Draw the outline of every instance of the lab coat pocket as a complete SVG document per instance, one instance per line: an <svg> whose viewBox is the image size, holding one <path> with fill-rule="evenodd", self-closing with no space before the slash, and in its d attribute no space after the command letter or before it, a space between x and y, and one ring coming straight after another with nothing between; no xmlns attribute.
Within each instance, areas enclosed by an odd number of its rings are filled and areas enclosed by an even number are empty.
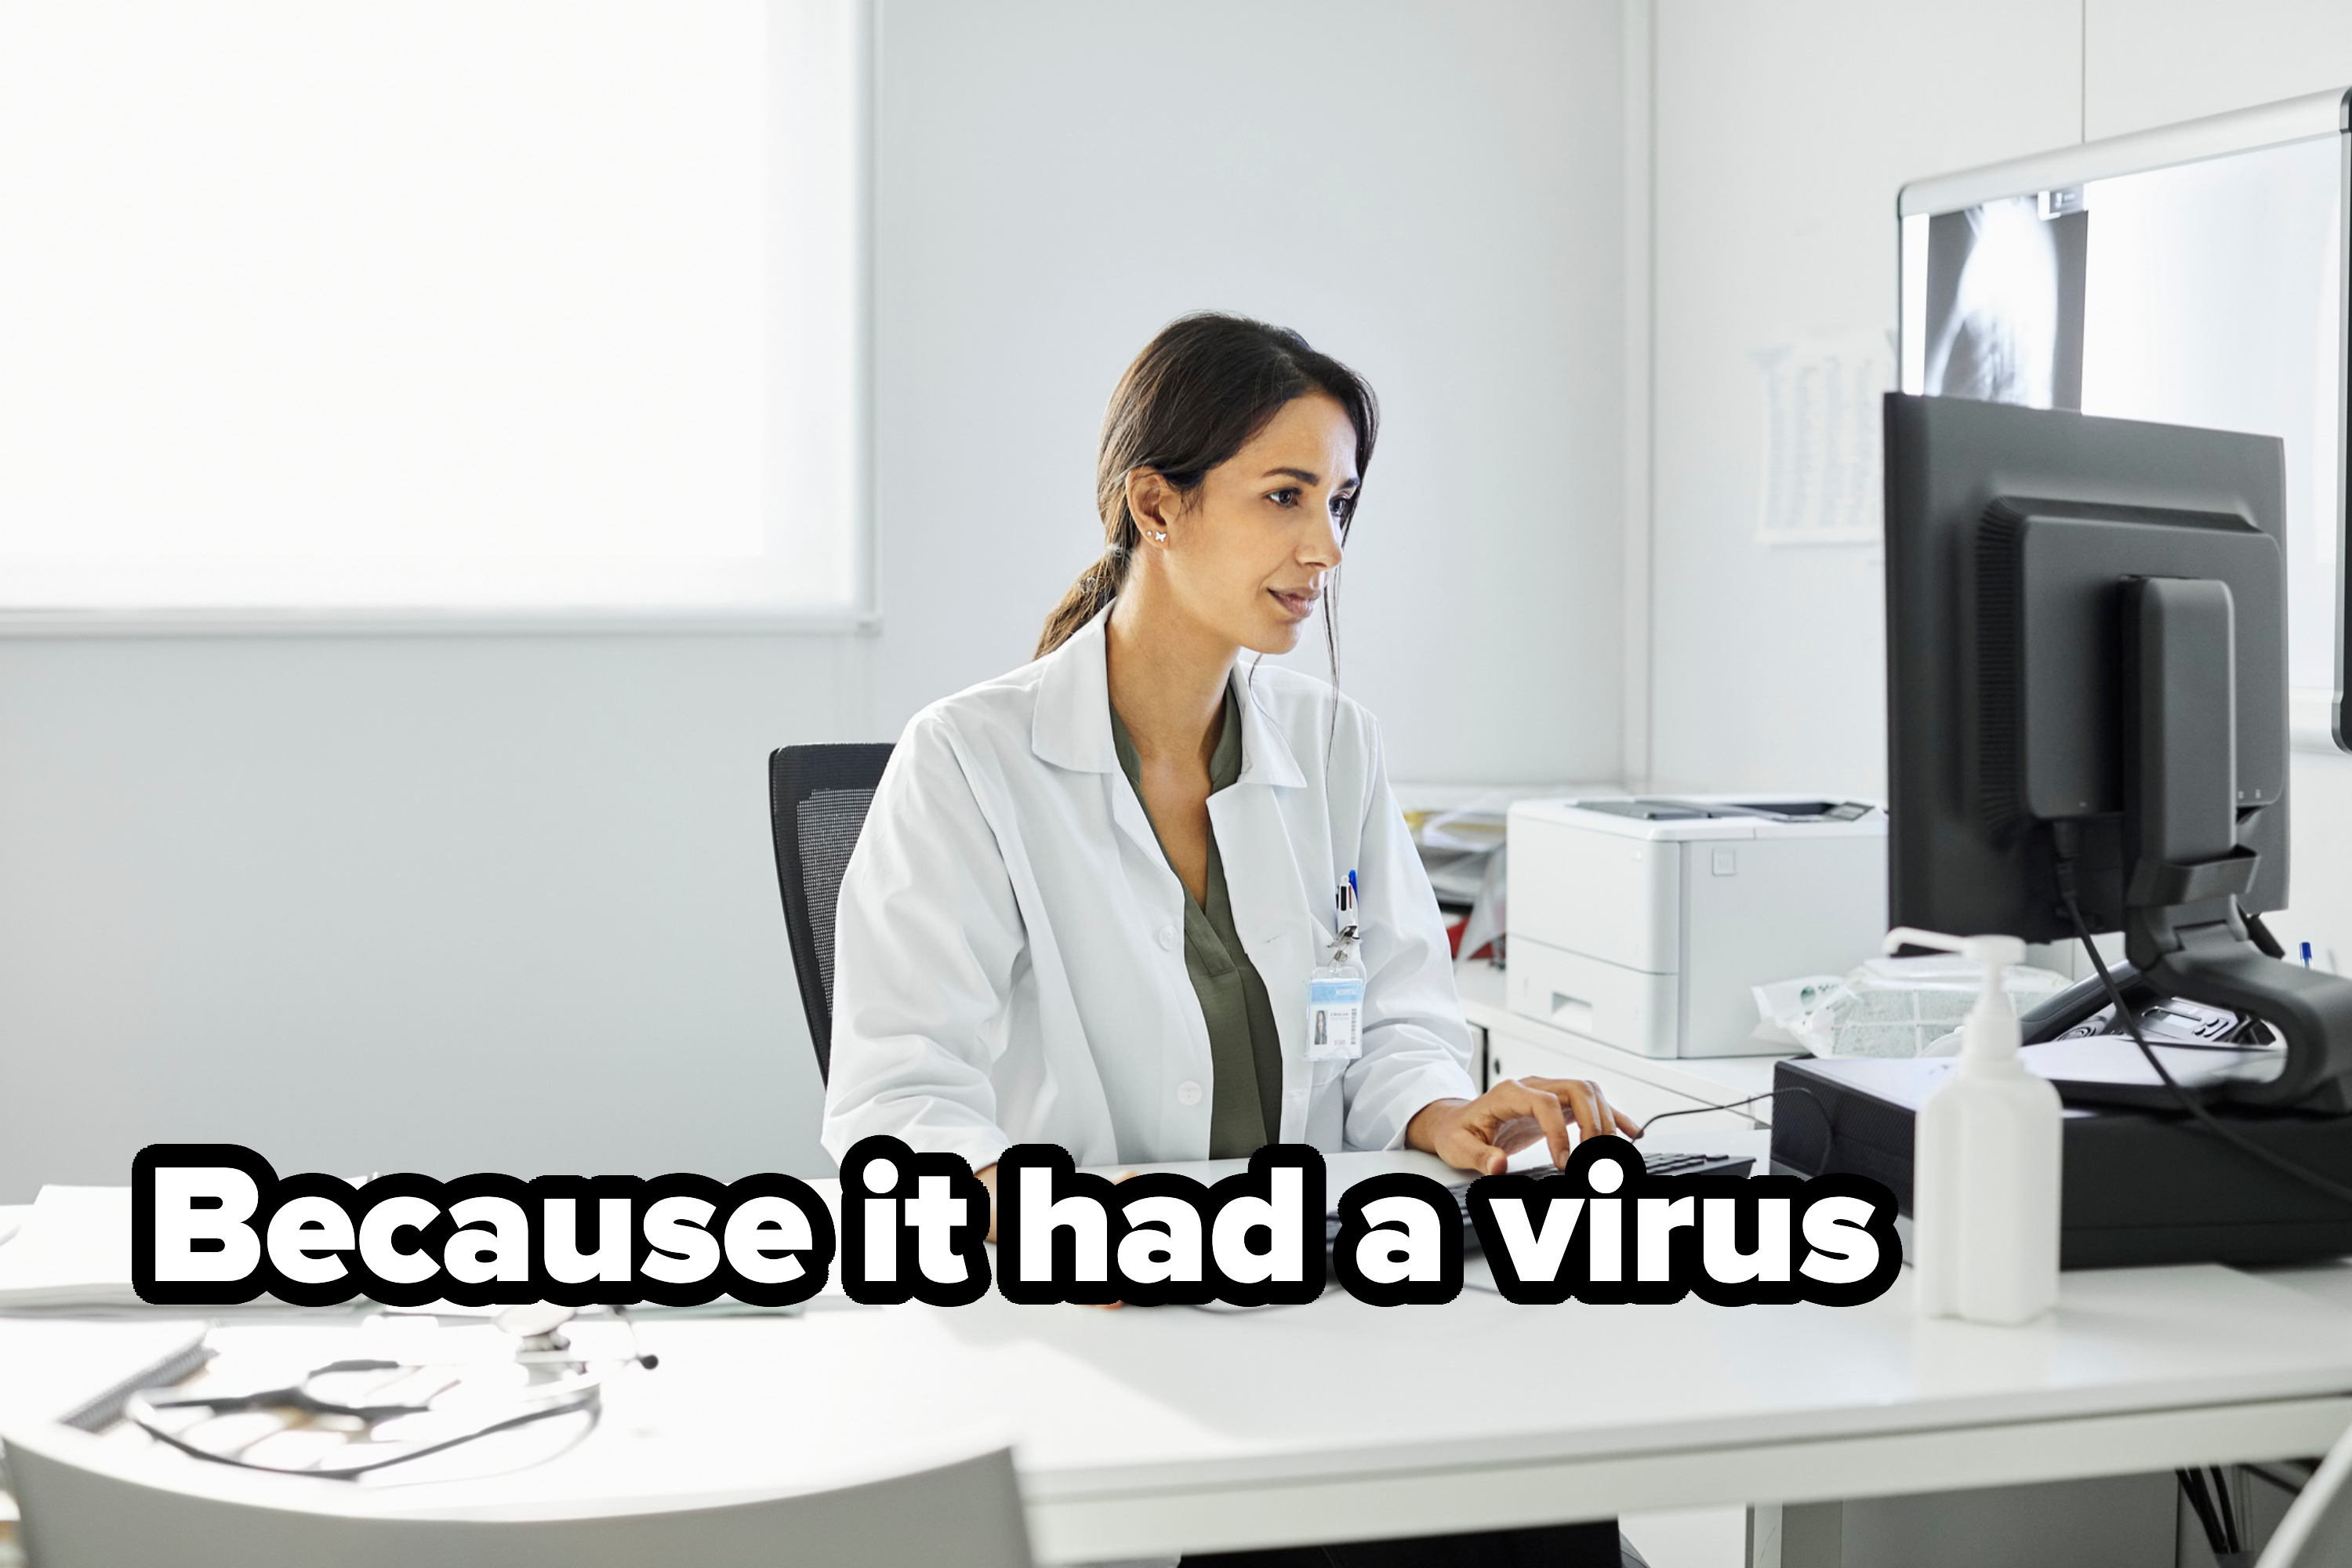
<svg viewBox="0 0 2352 1568"><path fill-rule="evenodd" d="M1355 1064L1355 1058L1313 1059L1308 1064L1311 1070L1310 1085L1315 1090L1319 1090L1340 1080L1348 1068Z"/></svg>

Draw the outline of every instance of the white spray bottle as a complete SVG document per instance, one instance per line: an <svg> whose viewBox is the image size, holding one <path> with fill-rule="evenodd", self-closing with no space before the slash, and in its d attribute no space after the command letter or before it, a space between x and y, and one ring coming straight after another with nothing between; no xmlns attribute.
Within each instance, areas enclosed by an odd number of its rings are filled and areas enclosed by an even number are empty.
<svg viewBox="0 0 2352 1568"><path fill-rule="evenodd" d="M1961 953L1983 966L1983 992L1963 1026L1963 1047L1950 1077L1927 1097L1917 1116L1913 1187L1917 1304L1921 1315L2000 1325L2022 1325L2057 1304L2063 1108L2054 1085L2027 1070L2019 1058L2020 1024L2004 985L2005 970L2024 961L2024 943L2007 935L1959 938L1900 927L1885 939L1887 952L1907 944Z"/></svg>

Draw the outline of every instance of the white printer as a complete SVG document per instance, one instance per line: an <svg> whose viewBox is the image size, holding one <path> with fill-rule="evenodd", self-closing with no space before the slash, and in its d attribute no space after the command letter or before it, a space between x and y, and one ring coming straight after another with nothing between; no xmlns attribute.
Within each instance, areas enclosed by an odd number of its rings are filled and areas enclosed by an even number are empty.
<svg viewBox="0 0 2352 1568"><path fill-rule="evenodd" d="M1886 813L1869 803L1756 795L1518 801L1507 817L1507 982L1510 1009L1607 1045L1657 1058L1786 1053L1790 1047L1751 1039L1758 1024L1751 986L1812 973L1842 973L1875 954L1886 928Z"/></svg>

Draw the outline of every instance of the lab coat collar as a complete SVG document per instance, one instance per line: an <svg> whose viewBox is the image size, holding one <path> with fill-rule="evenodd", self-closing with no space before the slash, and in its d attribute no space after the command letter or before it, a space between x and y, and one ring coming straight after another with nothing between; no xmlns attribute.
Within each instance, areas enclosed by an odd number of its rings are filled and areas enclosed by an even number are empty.
<svg viewBox="0 0 2352 1568"><path fill-rule="evenodd" d="M1045 762L1071 771L1115 776L1105 780L1114 821L1141 852L1147 877L1161 899L1174 908L1183 896L1140 800L1122 777L1109 721L1107 660L1106 607L1045 658L1033 724L1033 752Z"/></svg>
<svg viewBox="0 0 2352 1568"><path fill-rule="evenodd" d="M1107 605L1057 648L1045 657L1033 723L1033 750L1039 758L1059 767L1079 772L1117 773L1119 765L1109 725L1106 641Z"/></svg>
<svg viewBox="0 0 2352 1568"><path fill-rule="evenodd" d="M1107 605L1061 646L1045 658L1033 724L1033 752L1045 762L1076 772L1117 773L1119 766L1110 729L1107 666ZM1284 735L1260 703L1248 678L1256 659L1253 655L1237 661L1231 677L1243 722L1244 762L1237 783L1260 783L1281 787L1299 787L1307 782Z"/></svg>
<svg viewBox="0 0 2352 1568"><path fill-rule="evenodd" d="M1230 679L1240 699L1238 708L1243 720L1244 763L1236 783L1262 783L1279 787L1300 787L1307 782L1284 734L1261 704L1249 679L1256 665L1256 655L1247 655L1237 660Z"/></svg>

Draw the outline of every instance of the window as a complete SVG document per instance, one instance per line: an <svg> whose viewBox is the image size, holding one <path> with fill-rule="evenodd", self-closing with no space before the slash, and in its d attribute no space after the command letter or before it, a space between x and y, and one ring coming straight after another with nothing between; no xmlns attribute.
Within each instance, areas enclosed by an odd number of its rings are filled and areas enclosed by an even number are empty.
<svg viewBox="0 0 2352 1568"><path fill-rule="evenodd" d="M863 175L866 18L858 0L76 0L0 8L0 615L19 625L348 619L851 616L863 605Z"/></svg>

